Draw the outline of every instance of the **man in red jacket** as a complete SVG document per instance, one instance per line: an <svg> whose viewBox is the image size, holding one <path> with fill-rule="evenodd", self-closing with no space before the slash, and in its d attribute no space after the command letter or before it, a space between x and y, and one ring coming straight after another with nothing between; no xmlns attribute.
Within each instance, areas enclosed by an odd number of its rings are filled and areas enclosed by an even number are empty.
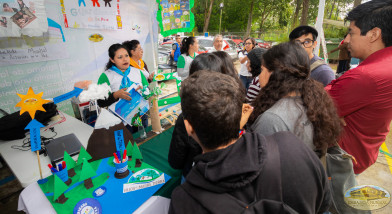
<svg viewBox="0 0 392 214"><path fill-rule="evenodd" d="M386 138L392 118L392 29L390 26L390 20L392 20L392 0L374 0L360 5L355 8L347 15L346 20L350 21L349 33L345 40L348 44L348 48L352 57L358 58L363 61L359 66L354 69L348 71L339 78L333 81L325 88L334 100L338 109L339 114L345 121L344 133L339 141L339 145L346 151L357 159L358 163L354 165L354 170L356 174L361 173L374 163L377 158L379 148Z"/></svg>

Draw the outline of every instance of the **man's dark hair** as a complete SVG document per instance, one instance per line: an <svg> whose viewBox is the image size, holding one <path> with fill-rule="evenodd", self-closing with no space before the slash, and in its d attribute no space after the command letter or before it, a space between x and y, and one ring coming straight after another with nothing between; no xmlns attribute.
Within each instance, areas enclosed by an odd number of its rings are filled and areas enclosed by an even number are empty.
<svg viewBox="0 0 392 214"><path fill-rule="evenodd" d="M300 26L294 29L289 35L289 37L290 41L294 40L304 35L311 33L313 37L313 40L316 40L318 36L318 33L316 29L312 27L303 25L305 26Z"/></svg>
<svg viewBox="0 0 392 214"><path fill-rule="evenodd" d="M391 22L392 18L392 0L374 0L361 4L348 13L347 17L344 19L347 21L354 21L355 26L357 26L360 30L363 37L368 31L376 27L380 28L382 32L382 41L386 47L392 46L392 26Z"/></svg>
<svg viewBox="0 0 392 214"><path fill-rule="evenodd" d="M209 149L214 149L226 145L239 137L240 122L242 113L242 106L245 100L245 95L244 90L241 90L241 84L231 76L215 72L203 70L190 75L186 80L182 82L182 86L180 94L181 98L181 103L184 119L188 121L192 126L203 147Z"/></svg>

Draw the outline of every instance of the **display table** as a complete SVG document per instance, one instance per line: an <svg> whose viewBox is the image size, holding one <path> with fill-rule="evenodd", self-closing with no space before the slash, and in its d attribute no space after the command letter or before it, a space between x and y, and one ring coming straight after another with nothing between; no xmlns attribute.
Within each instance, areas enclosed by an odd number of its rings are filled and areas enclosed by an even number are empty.
<svg viewBox="0 0 392 214"><path fill-rule="evenodd" d="M0 141L0 153L3 158L18 180L24 188L40 179L37 155L29 150L30 151L22 151L11 147L16 146L22 146L24 138L19 140L7 141ZM80 121L75 118L64 113L59 113L62 117L60 121L52 121L59 124L53 125L54 131L58 134L54 137L56 138L74 133L85 148L87 147L88 140L93 131L92 127ZM43 178L51 175L50 169L46 166L51 163L49 157L42 154L41 153L40 158ZM50 138L55 134L49 130L45 128L41 128L41 136ZM27 132L26 137L30 137ZM72 157L77 159L77 155Z"/></svg>

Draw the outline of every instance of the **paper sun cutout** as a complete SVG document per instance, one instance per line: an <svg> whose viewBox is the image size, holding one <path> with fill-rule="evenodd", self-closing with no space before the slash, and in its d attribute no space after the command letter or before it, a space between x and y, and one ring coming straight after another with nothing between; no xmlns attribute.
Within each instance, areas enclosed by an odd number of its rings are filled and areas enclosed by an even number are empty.
<svg viewBox="0 0 392 214"><path fill-rule="evenodd" d="M15 107L21 107L20 114L21 115L25 112L27 111L30 115L32 119L34 119L36 111L38 110L46 112L44 111L46 111L43 107L42 105L51 101L47 100L45 100L41 98L43 94L43 92L39 93L40 94L35 94L32 88L30 87L26 95L18 94L17 92L17 94L21 99L22 100L18 103L17 103Z"/></svg>

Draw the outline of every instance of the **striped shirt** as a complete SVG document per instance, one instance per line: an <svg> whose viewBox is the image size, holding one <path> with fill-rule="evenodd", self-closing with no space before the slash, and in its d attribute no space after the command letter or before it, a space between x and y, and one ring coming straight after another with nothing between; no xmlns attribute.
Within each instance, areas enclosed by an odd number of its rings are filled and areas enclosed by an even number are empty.
<svg viewBox="0 0 392 214"><path fill-rule="evenodd" d="M251 83L247 92L247 96L246 98L248 103L254 102L253 101L258 95L260 90L261 90L259 82L259 76L258 76L256 77L252 80L252 83Z"/></svg>

